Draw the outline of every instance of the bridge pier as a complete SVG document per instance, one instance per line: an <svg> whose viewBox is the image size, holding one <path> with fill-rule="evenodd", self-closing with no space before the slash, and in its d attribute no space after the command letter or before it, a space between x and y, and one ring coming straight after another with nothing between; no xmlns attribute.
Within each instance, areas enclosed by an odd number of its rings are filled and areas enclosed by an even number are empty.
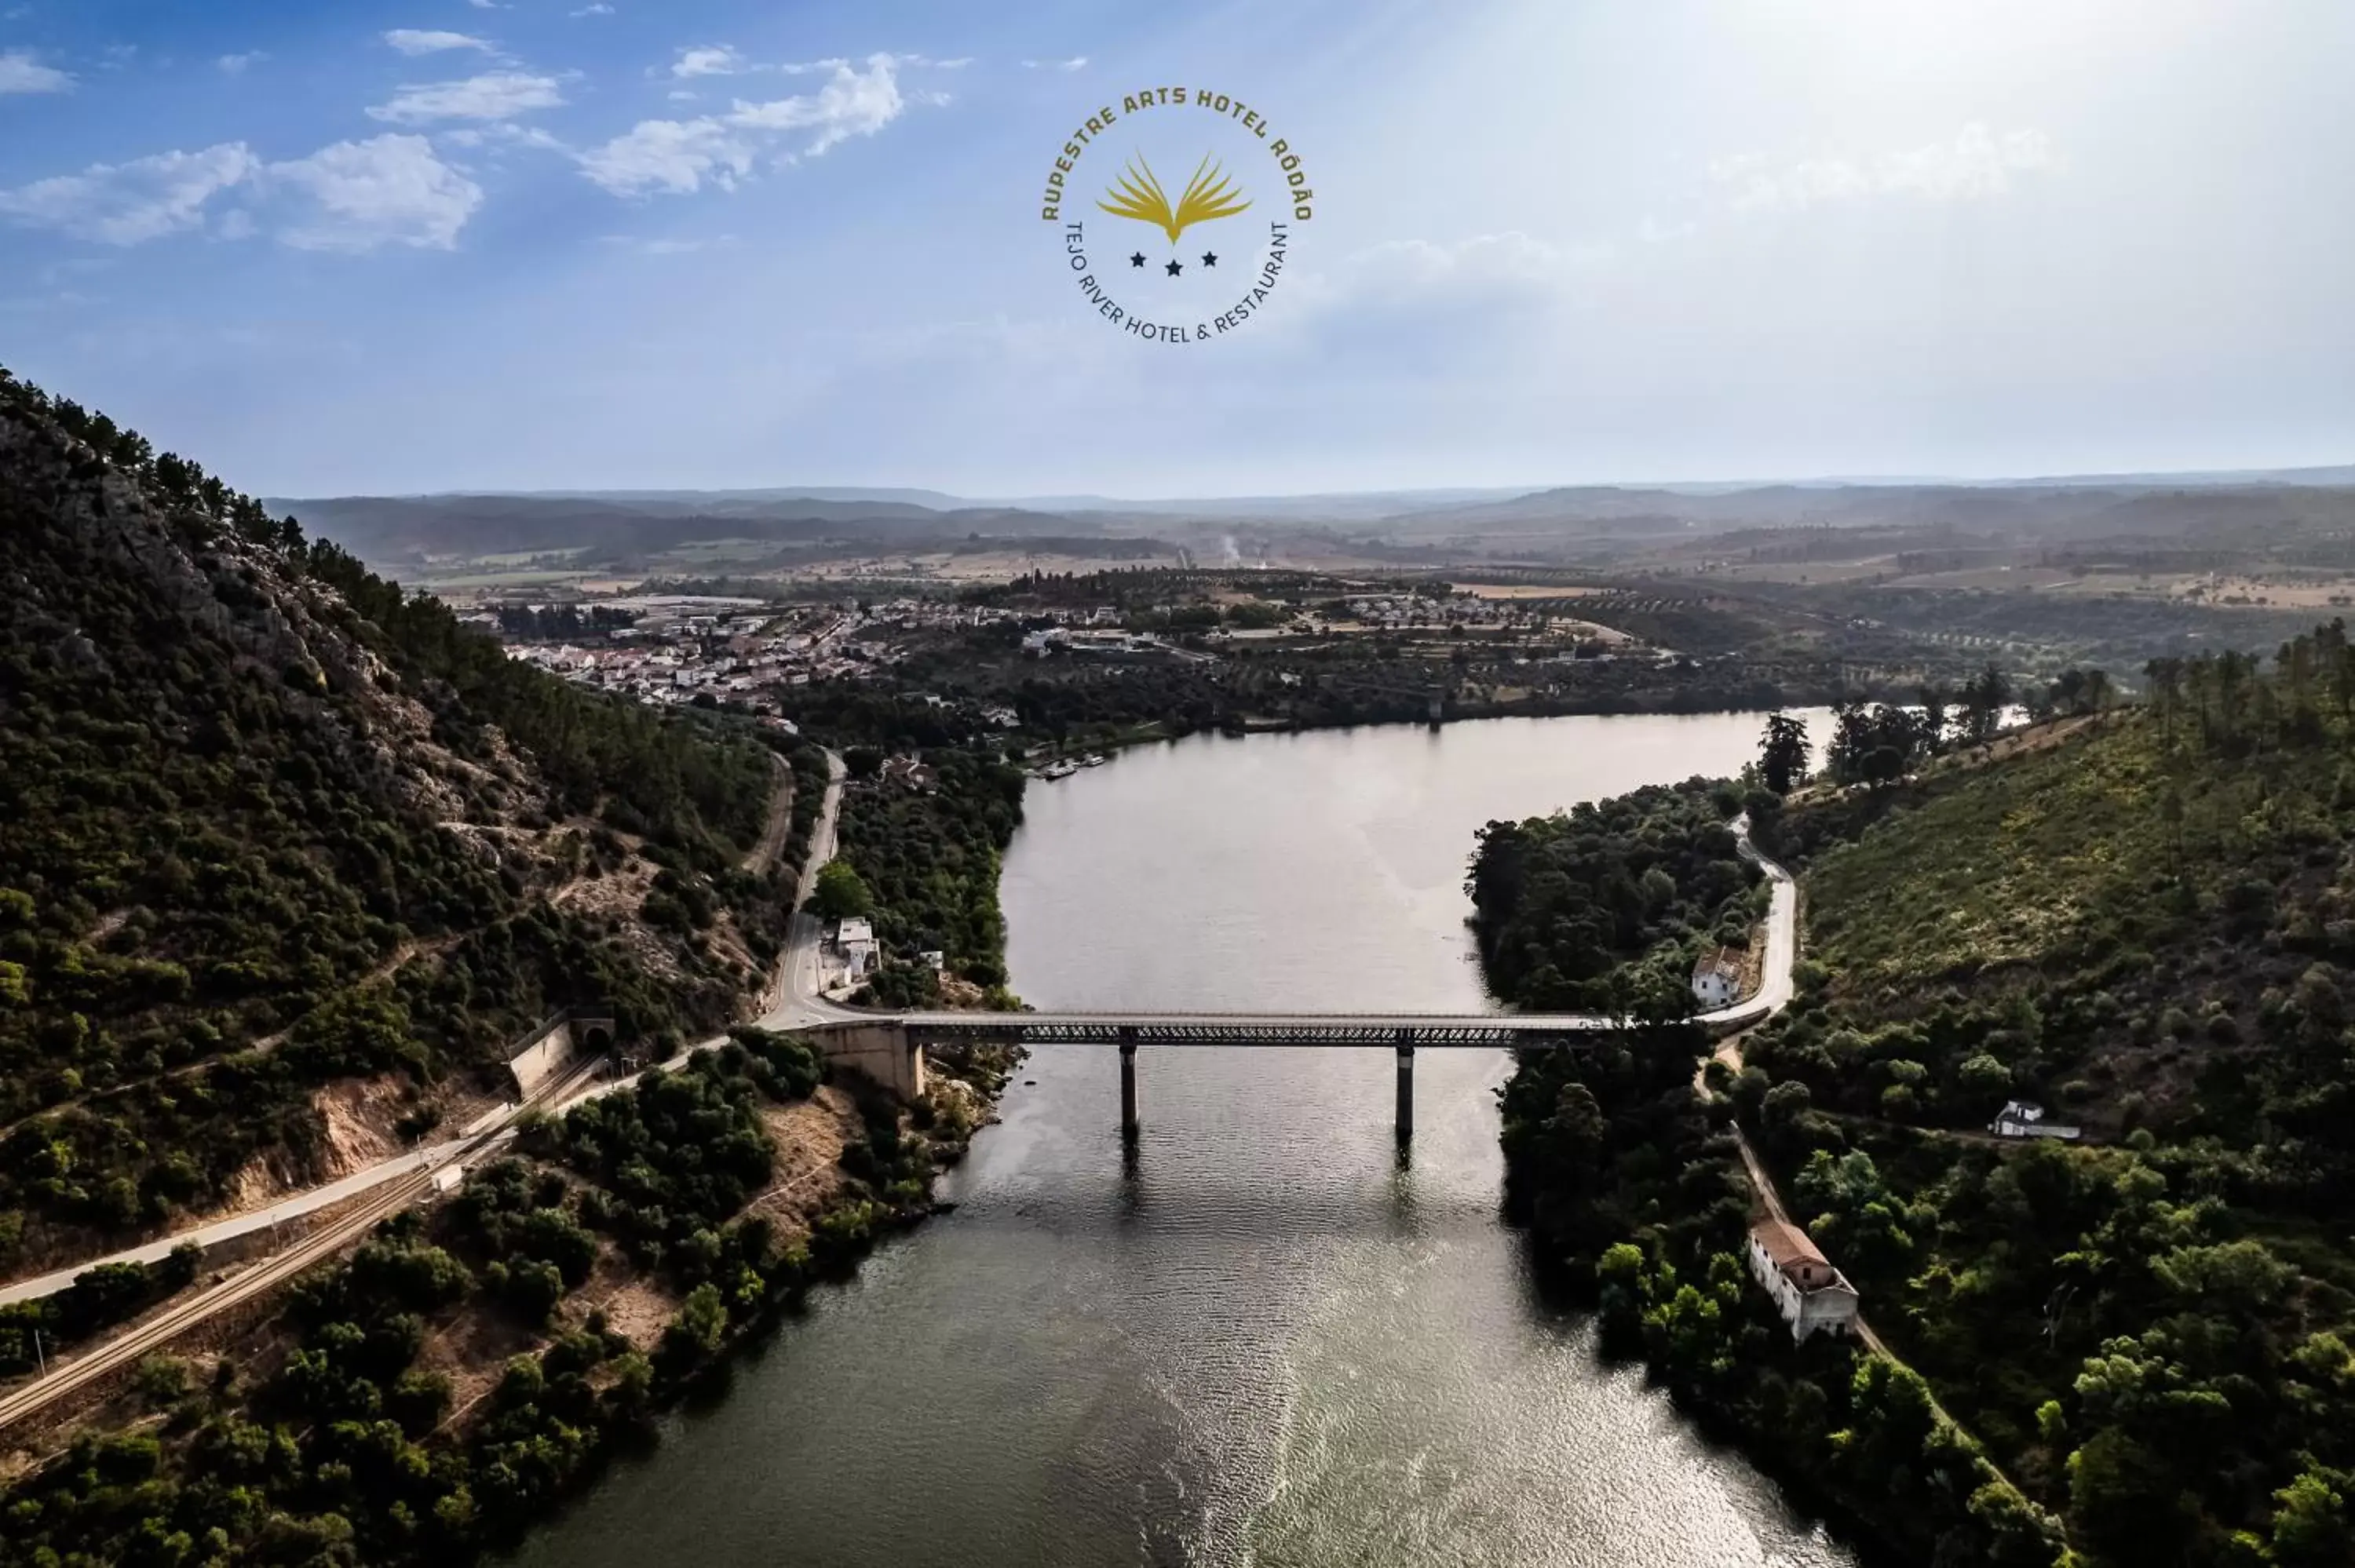
<svg viewBox="0 0 2355 1568"><path fill-rule="evenodd" d="M1119 1029L1118 1045L1121 1076L1121 1133L1124 1144L1134 1146L1140 1139L1141 1130L1137 1111L1135 1072L1135 1058L1137 1048L1137 1031L1129 1025Z"/></svg>
<svg viewBox="0 0 2355 1568"><path fill-rule="evenodd" d="M1412 1029L1401 1027L1396 1033L1396 1072L1395 1135L1402 1144L1412 1138L1413 1118L1413 1084L1414 1034Z"/></svg>

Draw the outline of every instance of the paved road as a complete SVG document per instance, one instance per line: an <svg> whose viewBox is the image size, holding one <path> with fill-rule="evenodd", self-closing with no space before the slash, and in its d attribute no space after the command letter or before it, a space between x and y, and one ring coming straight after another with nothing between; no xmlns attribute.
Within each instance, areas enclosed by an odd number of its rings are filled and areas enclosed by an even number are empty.
<svg viewBox="0 0 2355 1568"><path fill-rule="evenodd" d="M156 1262L182 1245L211 1245L271 1228L367 1193L376 1194L356 1211L272 1259L192 1298L124 1339L56 1367L49 1377L0 1399L0 1427L117 1366L126 1355L144 1354L188 1329L359 1239L372 1224L426 1195L434 1174L453 1165L461 1166L512 1138L512 1122L526 1106L504 1107L466 1136L396 1157L278 1202L265 1210L225 1219L0 1288L0 1306L48 1296L68 1288L79 1276L104 1264ZM763 1024L783 1030L852 1015L815 998L822 924L807 914L796 914ZM833 856L846 767L841 756L828 752L829 780L801 873L796 905L807 902L819 866ZM634 1082L636 1075L594 1083L586 1065L548 1085L527 1103L559 1111ZM697 1050L722 1043L722 1035L689 1047L662 1065L675 1070ZM781 784L781 798L789 805L790 774ZM773 860L783 835L762 856ZM138 1348L117 1353L126 1341Z"/></svg>
<svg viewBox="0 0 2355 1568"><path fill-rule="evenodd" d="M186 1232L0 1289L0 1305L51 1294L101 1263L155 1261L186 1242L208 1245L258 1231L368 1192L377 1194L355 1211L269 1261L201 1294L133 1333L59 1367L49 1377L0 1400L0 1427L223 1310L358 1240L371 1225L426 1194L435 1173L510 1139L518 1107L505 1107L467 1137L407 1154L283 1201L269 1209ZM1239 1023L1273 1029L1350 1024L1375 1029L1464 1027L1531 1033L1614 1027L1616 1021L1579 1014L1451 1016L1400 1013L1344 1017L1327 1014L1026 1013L1007 1020L1032 1024L1158 1022L1165 1024ZM807 913L796 913L761 1025L783 1031L830 1022L907 1017L911 1022L972 1022L974 1014L881 1014L840 1007L819 995L823 924ZM1773 878L1763 984L1753 998L1700 1016L1700 1022L1720 1027L1747 1027L1780 1012L1791 1000L1796 945L1796 888L1784 868L1760 854L1750 841L1746 816L1733 822L1742 851ZM846 768L840 757L829 752L829 781L802 871L796 903L806 903L819 867L833 856ZM636 1075L592 1083L587 1066L552 1082L525 1103L560 1111L636 1081ZM675 1070L697 1050L723 1043L719 1035L688 1047L662 1065ZM1763 1171L1753 1165L1753 1178L1778 1209Z"/></svg>
<svg viewBox="0 0 2355 1568"><path fill-rule="evenodd" d="M765 1011L758 1021L762 1027L785 1030L860 1015L825 1001L819 993L824 924L805 909L813 895L818 871L836 853L838 819L847 769L842 757L828 751L829 779L802 869L786 948L775 979L764 996Z"/></svg>
<svg viewBox="0 0 2355 1568"><path fill-rule="evenodd" d="M84 1272L103 1264L159 1262L176 1247L191 1244L206 1248L299 1218L400 1177L436 1168L473 1144L465 1138L421 1149L365 1169L261 1210L168 1235L159 1240L0 1288L0 1306L42 1298L66 1288Z"/></svg>
<svg viewBox="0 0 2355 1568"><path fill-rule="evenodd" d="M277 1255L165 1309L144 1324L64 1361L52 1361L48 1374L0 1398L0 1429L30 1415L164 1346L183 1332L235 1306L259 1296L359 1241L376 1224L426 1194L441 1170L509 1137L512 1121L527 1107L560 1098L590 1067L551 1081L520 1105L503 1107L466 1137L425 1152L432 1157L377 1185L364 1202Z"/></svg>

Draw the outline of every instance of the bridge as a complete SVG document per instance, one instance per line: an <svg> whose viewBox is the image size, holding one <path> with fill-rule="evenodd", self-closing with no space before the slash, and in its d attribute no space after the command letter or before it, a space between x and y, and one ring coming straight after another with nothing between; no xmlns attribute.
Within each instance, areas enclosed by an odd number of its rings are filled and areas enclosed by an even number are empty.
<svg viewBox="0 0 2355 1568"><path fill-rule="evenodd" d="M1620 1026L1614 1020L1580 1015L1513 1015L1049 1012L912 1012L823 1023L810 1031L828 1057L911 1097L924 1093L924 1047L935 1044L1093 1045L1116 1047L1120 1061L1123 1139L1133 1143L1140 1136L1135 1060L1139 1046L1390 1047L1396 1057L1396 1133L1402 1141L1412 1134L1413 1060L1418 1048L1561 1047Z"/></svg>
<svg viewBox="0 0 2355 1568"><path fill-rule="evenodd" d="M1396 1054L1396 1134L1404 1140L1413 1130L1413 1055L1421 1048L1540 1049L1572 1046L1636 1024L1631 1019L1589 1014L1498 1013L1478 1014L1106 1011L995 1012L884 1012L847 1009L815 994L817 922L803 915L787 965L787 999L762 1022L768 1027L805 1031L830 1059L911 1098L924 1091L924 1050L934 1044L1081 1045L1117 1048L1121 1067L1123 1138L1134 1141L1139 1134L1135 1057L1139 1047L1388 1047ZM1796 939L1796 890L1787 872L1754 849L1743 817L1733 823L1742 853L1760 865L1773 882L1761 985L1749 998L1691 1019L1715 1035L1737 1033L1778 1013L1791 1001Z"/></svg>

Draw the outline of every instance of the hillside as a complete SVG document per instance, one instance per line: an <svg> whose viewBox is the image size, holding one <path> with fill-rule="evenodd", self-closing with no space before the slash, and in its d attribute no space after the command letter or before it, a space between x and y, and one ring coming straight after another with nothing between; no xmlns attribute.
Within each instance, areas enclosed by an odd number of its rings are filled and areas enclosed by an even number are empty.
<svg viewBox="0 0 2355 1568"><path fill-rule="evenodd" d="M840 552L944 546L979 537L1017 539L1054 535L1091 537L1103 532L1092 523L1014 508L957 506L941 510L910 501L690 494L686 497L485 495L329 498L274 504L298 507L312 529L370 563L416 563L459 558L537 555L564 557L574 564L641 562L693 546L731 541L740 553L826 546Z"/></svg>
<svg viewBox="0 0 2355 1568"><path fill-rule="evenodd" d="M1998 760L1949 757L1905 784L1795 799L1781 826L1785 849L1804 861L1808 927L1800 1004L1753 1041L1734 1097L1803 1223L1859 1285L1871 1322L2035 1500L2059 1512L2084 1562L2104 1564L2343 1563L2354 1559L2355 1239L2346 1218L2355 1189L2355 1045L2345 993L2355 956L2355 660L2336 623L2286 644L2269 671L2234 654L2153 665L2151 706L2064 726ZM2083 1145L1998 1143L1984 1131L1995 1110L2018 1097L2085 1129Z"/></svg>
<svg viewBox="0 0 2355 1568"><path fill-rule="evenodd" d="M554 1007L610 999L632 1033L651 1035L725 1021L753 970L773 951L783 912L775 881L738 873L783 771L750 733L598 698L516 664L434 600L403 591L138 435L0 374L0 1275L87 1253L96 1241L165 1228L181 1213L241 1204L386 1152L492 1092L504 1042Z"/></svg>
<svg viewBox="0 0 2355 1568"><path fill-rule="evenodd" d="M1625 796L1518 822L1492 821L1480 831L1465 886L1476 909L1472 920L1486 983L1497 997L1529 1010L1627 1012L1681 1017L1695 959L1713 948L1746 948L1762 901L1763 875L1739 856L1728 821L1742 806L1740 790L1697 779L1678 786L1654 785Z"/></svg>

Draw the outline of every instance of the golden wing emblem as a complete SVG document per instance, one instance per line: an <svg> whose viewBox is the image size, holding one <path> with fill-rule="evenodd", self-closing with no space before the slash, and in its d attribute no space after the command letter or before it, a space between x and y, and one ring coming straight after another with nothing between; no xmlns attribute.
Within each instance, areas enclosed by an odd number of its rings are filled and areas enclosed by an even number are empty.
<svg viewBox="0 0 2355 1568"><path fill-rule="evenodd" d="M1207 154L1173 210L1165 191L1140 154L1107 195L1111 199L1097 202L1100 208L1114 215L1160 226L1174 245L1184 229L1195 223L1235 215L1250 206Z"/></svg>

